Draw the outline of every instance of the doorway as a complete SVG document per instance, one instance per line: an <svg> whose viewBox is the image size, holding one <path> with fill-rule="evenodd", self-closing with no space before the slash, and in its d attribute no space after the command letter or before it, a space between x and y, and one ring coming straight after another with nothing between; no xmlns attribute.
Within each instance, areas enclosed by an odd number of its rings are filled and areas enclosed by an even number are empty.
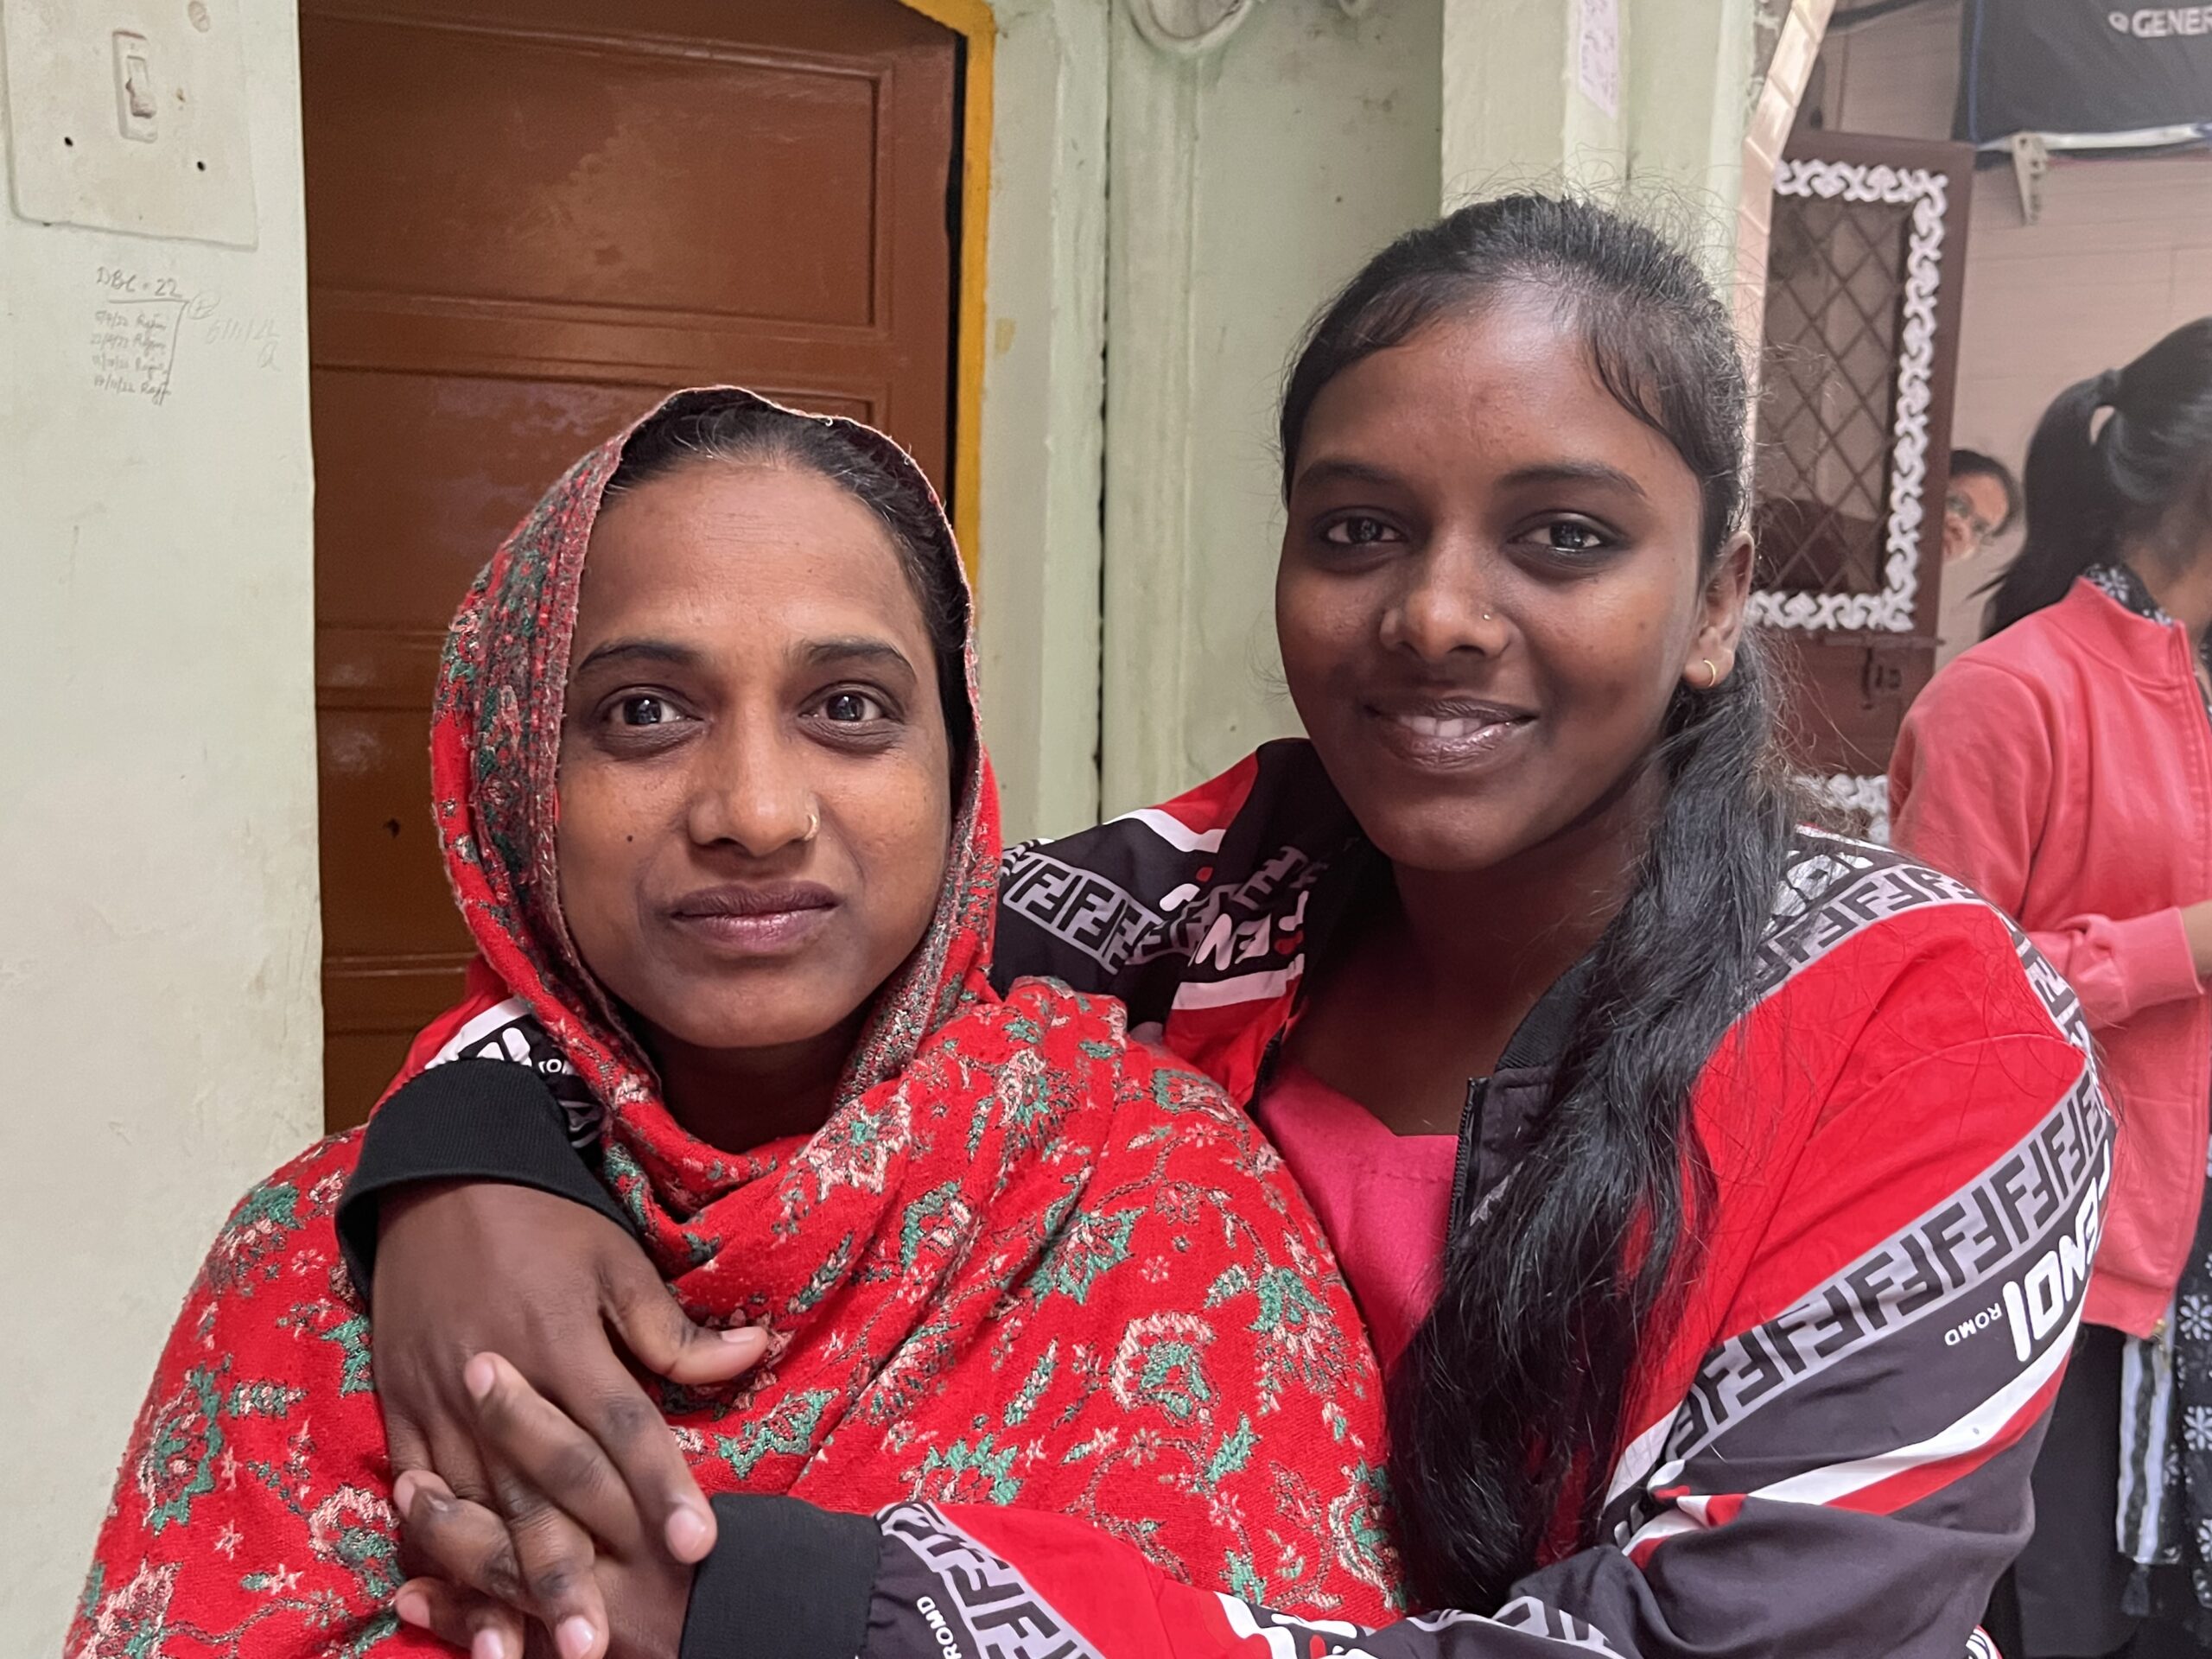
<svg viewBox="0 0 2212 1659"><path fill-rule="evenodd" d="M314 442L326 1119L334 1130L364 1119L421 1027L458 998L470 945L447 892L429 810L427 724L442 634L465 588L511 527L568 463L675 386L726 382L889 429L950 494L962 59L960 36L893 0L305 0L301 12Z"/></svg>

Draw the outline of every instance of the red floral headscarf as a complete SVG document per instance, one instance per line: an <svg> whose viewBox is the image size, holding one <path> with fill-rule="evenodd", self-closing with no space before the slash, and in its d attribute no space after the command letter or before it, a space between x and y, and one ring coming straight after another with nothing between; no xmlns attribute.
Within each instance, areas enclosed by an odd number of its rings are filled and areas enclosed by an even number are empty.
<svg viewBox="0 0 2212 1659"><path fill-rule="evenodd" d="M738 406L827 429L904 485L966 620L971 610L963 569L935 493L916 462L888 436L851 420L802 415L738 388L687 390L575 463L523 522L474 584L449 632L435 707L431 757L436 823L450 882L480 956L503 985L524 1000L608 1111L614 1166L645 1178L622 1189L666 1265L696 1260L699 1237L669 1231L759 1173L747 1160L719 1155L687 1135L661 1103L652 1067L602 987L579 958L561 912L556 862L560 733L581 580L592 527L630 438L648 424ZM981 743L970 743L963 765L943 893L928 932L900 972L881 990L847 1071L840 1099L848 1102L898 1073L962 1001L985 993L1001 845L995 790ZM963 664L970 730L976 724L972 639Z"/></svg>

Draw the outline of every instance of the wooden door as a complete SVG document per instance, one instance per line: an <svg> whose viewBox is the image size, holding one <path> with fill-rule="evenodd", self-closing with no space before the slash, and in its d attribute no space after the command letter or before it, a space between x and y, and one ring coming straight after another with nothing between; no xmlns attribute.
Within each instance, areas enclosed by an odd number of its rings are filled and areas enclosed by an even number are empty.
<svg viewBox="0 0 2212 1659"><path fill-rule="evenodd" d="M671 388L734 381L793 404L881 424L910 446L942 490L949 486L958 37L887 0L305 0L301 15L312 362L327 1114L334 1128L361 1120L420 1026L456 998L468 950L436 857L428 803L427 719L442 633L466 586L508 530L568 463Z"/></svg>
<svg viewBox="0 0 2212 1659"><path fill-rule="evenodd" d="M1887 823L1884 775L1906 708L1933 673L1940 603L1942 522L1973 162L1967 145L1816 132L1791 145L1776 172L1753 489L1759 567L1750 615L1780 643L1791 682L1789 734L1815 785L1854 827L1881 835Z"/></svg>

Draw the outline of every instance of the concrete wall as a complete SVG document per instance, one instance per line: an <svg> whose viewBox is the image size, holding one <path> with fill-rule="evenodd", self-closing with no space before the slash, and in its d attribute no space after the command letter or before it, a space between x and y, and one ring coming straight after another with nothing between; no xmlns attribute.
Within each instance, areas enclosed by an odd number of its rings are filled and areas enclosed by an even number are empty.
<svg viewBox="0 0 2212 1659"><path fill-rule="evenodd" d="M1624 178L1627 121L1622 99L1608 111L1584 87L1576 60L1581 0L1445 0L1442 23L1443 102L1440 136L1445 200L1452 202L1524 183L1612 185ZM1614 0L1624 51L1635 30L1635 0Z"/></svg>
<svg viewBox="0 0 2212 1659"><path fill-rule="evenodd" d="M2053 159L2038 223L2025 224L2009 165L1979 174L1972 211L1953 441L2020 465L2033 427L2051 397L2070 383L2131 359L2177 324L2212 312L2212 154L2145 159ZM1822 97L1830 127L1870 134L1948 138L1958 71L1959 7L1945 3L1830 35L1822 53ZM2018 550L2017 535L1977 558L1948 569L1944 581L1944 658L1978 638L1981 601L1973 594Z"/></svg>
<svg viewBox="0 0 2212 1659"><path fill-rule="evenodd" d="M1744 125L1754 72L1755 0L1445 0L1443 20L1443 185L1446 203L1515 184L1567 182L1603 191L1627 184L1631 200L1664 201L1669 219L1703 245L1726 247L1736 208ZM1597 95L1605 75L1586 73L1585 54L1608 6L1615 26L1614 96L1610 108Z"/></svg>
<svg viewBox="0 0 2212 1659"><path fill-rule="evenodd" d="M246 0L247 63L260 246L251 252L30 223L0 207L0 690L11 713L0 727L0 1051L8 1056L0 1147L11 1191L0 1212L0 1403L9 1427L0 1452L0 1653L57 1653L134 1413L187 1282L217 1224L249 1182L313 1138L321 1122L309 469L296 49L290 4ZM102 269L171 280L190 297L164 403L95 389L92 344Z"/></svg>
<svg viewBox="0 0 2212 1659"><path fill-rule="evenodd" d="M1103 806L1110 813L1163 798L1221 770L1262 739L1296 729L1282 690L1272 628L1273 575L1281 526L1272 433L1275 394L1296 338L1325 298L1390 237L1434 215L1440 198L1440 0L1392 0L1356 22L1327 0L1276 0L1259 7L1226 46L1202 60L1174 58L1147 44L1118 3L1113 26L1108 264L1103 740Z"/></svg>
<svg viewBox="0 0 2212 1659"><path fill-rule="evenodd" d="M979 668L986 737L997 772L1008 841L1088 825L1097 817L1109 81L1109 11L1098 0L993 0L996 25L982 442Z"/></svg>

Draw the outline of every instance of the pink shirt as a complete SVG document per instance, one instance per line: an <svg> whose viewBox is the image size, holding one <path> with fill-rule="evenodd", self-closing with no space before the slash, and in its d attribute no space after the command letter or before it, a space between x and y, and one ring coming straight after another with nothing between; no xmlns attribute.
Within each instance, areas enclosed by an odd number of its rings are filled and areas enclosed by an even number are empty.
<svg viewBox="0 0 2212 1659"><path fill-rule="evenodd" d="M1312 1205L1369 1327L1375 1351L1386 1370L1394 1366L1434 1298L1458 1153L1456 1136L1441 1135L1401 1136L1362 1106L1294 1064L1283 1063L1255 1103L1255 1115Z"/></svg>

